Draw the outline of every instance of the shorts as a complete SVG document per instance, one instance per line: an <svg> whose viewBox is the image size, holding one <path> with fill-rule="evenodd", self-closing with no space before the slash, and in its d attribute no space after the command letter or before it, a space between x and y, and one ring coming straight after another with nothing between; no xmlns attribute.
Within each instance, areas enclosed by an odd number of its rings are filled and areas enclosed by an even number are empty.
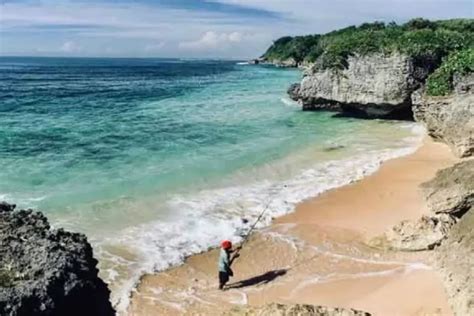
<svg viewBox="0 0 474 316"><path fill-rule="evenodd" d="M229 274L226 272L219 271L219 282L222 286L223 285L229 281Z"/></svg>

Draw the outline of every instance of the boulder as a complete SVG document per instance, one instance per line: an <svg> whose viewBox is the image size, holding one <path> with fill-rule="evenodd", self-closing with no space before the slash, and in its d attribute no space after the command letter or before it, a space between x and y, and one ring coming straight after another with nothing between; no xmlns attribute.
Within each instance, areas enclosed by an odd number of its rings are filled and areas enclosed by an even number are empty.
<svg viewBox="0 0 474 316"><path fill-rule="evenodd" d="M426 95L422 89L413 94L412 98L414 118L425 126L430 136L449 145L455 154L459 157L466 157L474 155L474 72L464 76L455 75L453 81L454 91L451 95L439 97L431 97Z"/></svg>
<svg viewBox="0 0 474 316"><path fill-rule="evenodd" d="M4 202L0 206L0 315L97 315L107 316L116 314L109 300L110 291L107 286L98 276L97 262L93 256L92 248L84 235L60 230L52 230L47 219L42 213L29 210L23 210L15 211L15 206Z"/></svg>
<svg viewBox="0 0 474 316"><path fill-rule="evenodd" d="M424 216L416 221L403 221L388 230L383 236L375 238L369 241L370 246L378 248L405 251L417 251L430 250L441 244L441 243L447 236L450 229L456 222L455 218L447 214L439 214L441 215L429 216Z"/></svg>
<svg viewBox="0 0 474 316"><path fill-rule="evenodd" d="M438 171L433 179L422 184L422 188L430 211L435 214L447 213L457 217L460 217L472 207L474 203L474 160L466 160L451 167Z"/></svg>
<svg viewBox="0 0 474 316"><path fill-rule="evenodd" d="M229 312L223 315L234 316L242 315L249 316L321 316L369 316L372 314L358 310L346 308L336 308L313 305L301 304L288 305L272 303L267 305L255 307L254 306L238 307L234 308Z"/></svg>

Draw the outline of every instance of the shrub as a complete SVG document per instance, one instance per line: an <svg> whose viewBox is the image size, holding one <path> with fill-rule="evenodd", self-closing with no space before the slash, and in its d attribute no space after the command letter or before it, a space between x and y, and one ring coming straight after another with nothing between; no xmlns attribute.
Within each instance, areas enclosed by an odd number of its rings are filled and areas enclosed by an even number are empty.
<svg viewBox="0 0 474 316"><path fill-rule="evenodd" d="M405 25L406 28L411 30L428 29L436 29L437 25L436 23L426 19L420 18L416 18L407 22Z"/></svg>
<svg viewBox="0 0 474 316"><path fill-rule="evenodd" d="M351 26L322 35L315 35L291 37L284 37L277 40L273 44L262 57L272 60L281 60L293 58L298 62L305 60L311 62L317 62L323 68L341 69L347 66L347 57L356 54L364 55L375 52L390 53L397 51L402 52L414 58L429 56L431 60L439 62L450 53L465 48L474 46L474 19L459 19L440 21L431 21L420 18L416 18L400 26L393 22L386 24L382 22L364 23L358 27Z"/></svg>
<svg viewBox="0 0 474 316"><path fill-rule="evenodd" d="M474 48L469 48L455 52L448 56L443 62L440 67L433 72L427 79L427 95L440 96L449 94L453 89L453 77L455 73L462 75L470 72L474 72Z"/></svg>

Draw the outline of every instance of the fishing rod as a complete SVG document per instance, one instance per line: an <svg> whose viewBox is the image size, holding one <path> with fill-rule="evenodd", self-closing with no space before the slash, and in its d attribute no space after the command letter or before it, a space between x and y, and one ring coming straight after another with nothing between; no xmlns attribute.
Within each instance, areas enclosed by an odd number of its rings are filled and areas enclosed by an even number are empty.
<svg viewBox="0 0 474 316"><path fill-rule="evenodd" d="M265 213L268 209L272 201L272 199L270 199L263 210L259 215L256 220L251 227L245 236L239 247L237 249L233 256L235 258L236 258L243 246L247 241L250 236L251 233L255 228L258 223L262 218ZM270 197L273 198L274 194Z"/></svg>

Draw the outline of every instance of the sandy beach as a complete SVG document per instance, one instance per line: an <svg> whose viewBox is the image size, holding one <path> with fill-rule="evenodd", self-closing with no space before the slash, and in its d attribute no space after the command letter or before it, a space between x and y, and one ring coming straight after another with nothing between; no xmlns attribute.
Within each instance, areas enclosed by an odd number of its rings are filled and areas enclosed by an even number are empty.
<svg viewBox="0 0 474 316"><path fill-rule="evenodd" d="M275 220L271 226L252 235L233 267L235 274L226 291L217 290L217 249L187 258L185 264L157 274L144 276L132 296L128 311L128 315L219 315L237 305L259 305L272 302L291 303L303 303L355 308L379 315L451 315L442 283L436 272L430 267L428 254L424 253L404 253L386 252L368 247L365 242L402 220L419 218L427 210L419 188L420 184L430 179L438 169L452 165L456 160L446 145L425 139L424 143L414 154L388 161L375 173L355 183L330 191L299 204L294 212Z"/></svg>

